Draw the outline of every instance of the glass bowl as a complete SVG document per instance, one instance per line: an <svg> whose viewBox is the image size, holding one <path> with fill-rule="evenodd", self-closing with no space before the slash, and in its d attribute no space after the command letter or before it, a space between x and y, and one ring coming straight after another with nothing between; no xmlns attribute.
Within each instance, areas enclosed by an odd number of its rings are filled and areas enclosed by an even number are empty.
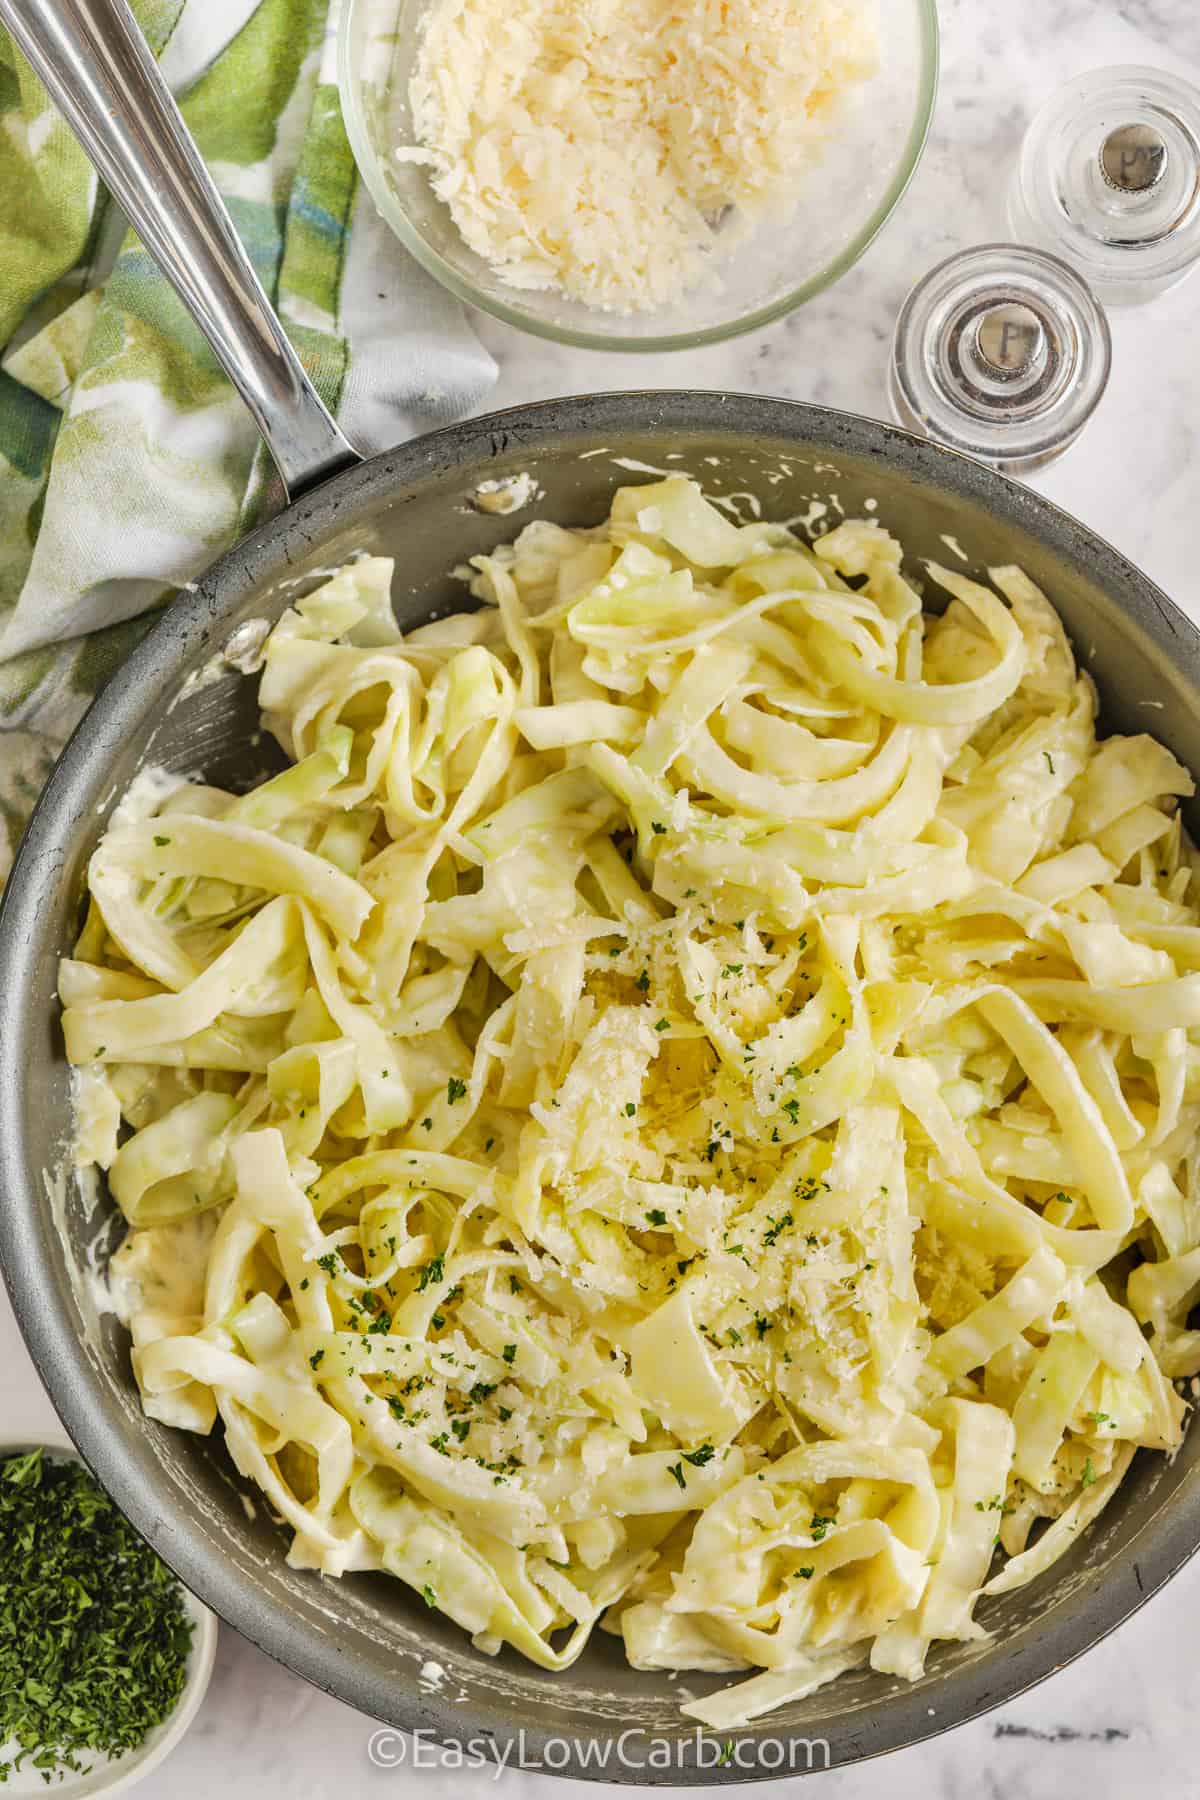
<svg viewBox="0 0 1200 1800"><path fill-rule="evenodd" d="M349 139L370 195L396 236L429 272L461 299L536 335L587 348L659 351L697 347L762 327L802 304L844 274L868 247L904 193L924 147L935 96L938 60L937 0L873 0L879 49L879 72L861 88L830 131L795 203L765 215L723 261L714 253L710 274L671 306L629 316L593 309L557 293L521 290L508 285L465 244L422 164L398 161L395 149L415 143L408 94L423 19L436 0L349 0L342 11L338 50L338 83Z"/></svg>

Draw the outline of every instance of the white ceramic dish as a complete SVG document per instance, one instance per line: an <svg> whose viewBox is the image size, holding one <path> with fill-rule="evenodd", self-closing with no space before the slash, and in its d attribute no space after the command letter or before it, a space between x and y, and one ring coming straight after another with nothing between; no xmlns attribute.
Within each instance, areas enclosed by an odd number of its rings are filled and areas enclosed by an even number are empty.
<svg viewBox="0 0 1200 1800"><path fill-rule="evenodd" d="M173 1711L137 1748L115 1758L100 1757L86 1771L52 1776L49 1788L42 1773L29 1763L10 1773L2 1793L7 1797L50 1793L62 1800L98 1800L130 1789L164 1761L189 1728L207 1691L214 1661L218 1632L218 1618L186 1589L182 1589L185 1608L193 1623L192 1643L185 1686ZM64 1434L40 1440L40 1447L54 1459L81 1460ZM39 1447L39 1442L28 1438L10 1442L0 1441L0 1462ZM12 1754L12 1747L0 1744L0 1764Z"/></svg>

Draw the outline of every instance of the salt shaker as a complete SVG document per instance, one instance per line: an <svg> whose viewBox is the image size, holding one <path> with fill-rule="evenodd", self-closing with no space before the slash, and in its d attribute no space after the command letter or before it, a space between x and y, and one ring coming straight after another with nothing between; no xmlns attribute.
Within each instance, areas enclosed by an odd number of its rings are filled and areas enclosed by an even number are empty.
<svg viewBox="0 0 1200 1800"><path fill-rule="evenodd" d="M1045 103L1029 127L1009 189L1009 225L1015 239L1058 254L1080 272L1104 305L1130 304L1155 298L1189 272L1200 258L1200 90L1171 71L1143 67L1096 69L1067 83Z"/></svg>

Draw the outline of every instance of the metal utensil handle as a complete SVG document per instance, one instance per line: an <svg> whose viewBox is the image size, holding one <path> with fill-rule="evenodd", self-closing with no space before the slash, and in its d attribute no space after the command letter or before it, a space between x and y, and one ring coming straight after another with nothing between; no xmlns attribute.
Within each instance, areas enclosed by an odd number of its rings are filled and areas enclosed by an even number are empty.
<svg viewBox="0 0 1200 1800"><path fill-rule="evenodd" d="M230 217L124 0L0 0L0 17L147 248L200 327L253 416L292 496L359 459L309 381L256 275Z"/></svg>

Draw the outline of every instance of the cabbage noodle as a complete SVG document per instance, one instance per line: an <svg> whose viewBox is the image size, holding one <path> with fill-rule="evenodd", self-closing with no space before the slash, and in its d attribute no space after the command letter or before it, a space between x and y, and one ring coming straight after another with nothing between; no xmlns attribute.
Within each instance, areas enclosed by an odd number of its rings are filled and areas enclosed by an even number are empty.
<svg viewBox="0 0 1200 1800"><path fill-rule="evenodd" d="M284 614L266 642L260 705L291 766L244 797L165 777L135 784L94 855L86 926L60 977L67 1048L78 1069L79 1159L103 1167L131 1232L115 1262L146 1412L196 1432L222 1425L231 1456L292 1530L291 1561L325 1573L382 1566L493 1651L505 1642L550 1670L571 1663L597 1623L621 1635L634 1666L753 1673L685 1711L723 1729L811 1691L856 1663L915 1679L933 1641L982 1636L976 1601L1042 1573L1112 1496L1136 1448L1173 1450L1185 1413L1172 1382L1200 1371L1200 1062L1200 918L1176 802L1193 784L1169 753L1146 737L1095 739L1095 696L1046 600L1017 568L992 569L990 588L931 566L946 609L929 613L878 523L847 521L809 547L782 526L735 523L678 477L619 491L606 525L582 532L536 522L472 571L478 609L399 634L388 606L390 564L360 560Z"/></svg>

